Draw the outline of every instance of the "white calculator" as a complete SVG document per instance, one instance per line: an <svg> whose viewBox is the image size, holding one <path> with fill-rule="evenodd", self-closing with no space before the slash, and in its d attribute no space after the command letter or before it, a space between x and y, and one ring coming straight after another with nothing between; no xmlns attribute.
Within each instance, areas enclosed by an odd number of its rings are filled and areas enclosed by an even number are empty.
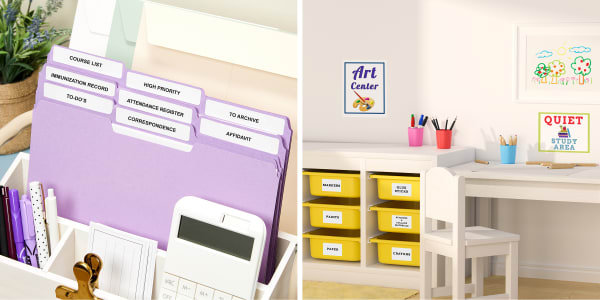
<svg viewBox="0 0 600 300"><path fill-rule="evenodd" d="M168 244L167 255L158 300L187 300L191 299L226 300L253 299L257 283L265 243L266 227L262 219L254 215L192 196L181 198L175 205Z"/></svg>

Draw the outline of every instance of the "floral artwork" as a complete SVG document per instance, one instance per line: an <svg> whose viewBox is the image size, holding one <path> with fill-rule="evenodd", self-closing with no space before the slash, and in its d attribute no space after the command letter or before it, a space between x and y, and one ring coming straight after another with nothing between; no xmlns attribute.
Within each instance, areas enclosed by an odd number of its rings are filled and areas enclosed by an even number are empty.
<svg viewBox="0 0 600 300"><path fill-rule="evenodd" d="M560 47L554 50L542 50L536 53L536 57L541 61L551 59L548 63L539 62L533 71L532 82L542 85L563 85L561 86L593 84L591 73L592 73L591 60L588 56L592 49L585 46L574 46L572 47ZM551 80L547 80L547 76L551 76ZM568 60L568 63L563 62Z"/></svg>

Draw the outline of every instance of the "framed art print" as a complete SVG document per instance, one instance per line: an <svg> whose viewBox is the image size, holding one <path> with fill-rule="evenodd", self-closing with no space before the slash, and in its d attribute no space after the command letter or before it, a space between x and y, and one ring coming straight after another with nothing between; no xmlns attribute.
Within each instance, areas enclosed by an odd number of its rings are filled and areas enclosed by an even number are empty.
<svg viewBox="0 0 600 300"><path fill-rule="evenodd" d="M344 114L349 115L386 115L385 82L385 62L370 62L348 61L344 63Z"/></svg>

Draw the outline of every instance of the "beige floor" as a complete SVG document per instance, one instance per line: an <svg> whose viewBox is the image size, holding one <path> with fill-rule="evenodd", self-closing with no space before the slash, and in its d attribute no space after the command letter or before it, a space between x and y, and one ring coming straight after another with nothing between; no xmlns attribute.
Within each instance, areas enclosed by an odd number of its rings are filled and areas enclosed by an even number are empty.
<svg viewBox="0 0 600 300"><path fill-rule="evenodd" d="M328 283L309 281L304 281L303 294L305 299L419 299L418 292L404 289L384 288L370 286L350 285L340 285L338 284L328 287ZM519 299L600 299L600 283L586 283L525 278L519 278ZM485 279L485 284L484 295L504 293L504 277L498 276L494 276ZM407 293L414 295L406 297Z"/></svg>

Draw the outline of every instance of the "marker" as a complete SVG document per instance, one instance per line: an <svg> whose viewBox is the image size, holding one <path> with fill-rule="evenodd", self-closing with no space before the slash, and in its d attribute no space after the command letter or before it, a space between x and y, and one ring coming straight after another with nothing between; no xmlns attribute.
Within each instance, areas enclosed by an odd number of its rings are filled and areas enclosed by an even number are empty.
<svg viewBox="0 0 600 300"><path fill-rule="evenodd" d="M450 130L452 130L454 126L457 119L457 118L456 116L450 128Z"/></svg>
<svg viewBox="0 0 600 300"><path fill-rule="evenodd" d="M26 256L23 231L22 219L21 214L19 194L18 190L12 188L9 192L9 198L11 214L11 219L13 230L13 237L15 245L16 251L16 256L18 261L25 263L26 261Z"/></svg>
<svg viewBox="0 0 600 300"><path fill-rule="evenodd" d="M421 114L418 125L421 126L422 126L423 122L423 116L424 118L423 114Z"/></svg>
<svg viewBox="0 0 600 300"><path fill-rule="evenodd" d="M50 255L48 244L44 208L44 198L43 187L40 182L35 181L30 183L30 195L33 215L36 243L38 257L38 261L40 268L43 268L48 260Z"/></svg>
<svg viewBox="0 0 600 300"><path fill-rule="evenodd" d="M411 127L414 127L415 123L414 114L411 114Z"/></svg>
<svg viewBox="0 0 600 300"><path fill-rule="evenodd" d="M4 218L6 239L8 247L8 256L13 259L17 260L16 248L14 240L13 230L11 218L11 213L9 197L9 188L5 186L0 189L0 193L2 200L5 220Z"/></svg>
<svg viewBox="0 0 600 300"><path fill-rule="evenodd" d="M423 121L422 127L425 127L428 120L428 116L425 116L424 120Z"/></svg>
<svg viewBox="0 0 600 300"><path fill-rule="evenodd" d="M37 254L36 239L34 222L32 204L27 194L23 194L20 202L22 225L24 238L25 248L25 263L32 266L37 268L39 266L38 261Z"/></svg>

